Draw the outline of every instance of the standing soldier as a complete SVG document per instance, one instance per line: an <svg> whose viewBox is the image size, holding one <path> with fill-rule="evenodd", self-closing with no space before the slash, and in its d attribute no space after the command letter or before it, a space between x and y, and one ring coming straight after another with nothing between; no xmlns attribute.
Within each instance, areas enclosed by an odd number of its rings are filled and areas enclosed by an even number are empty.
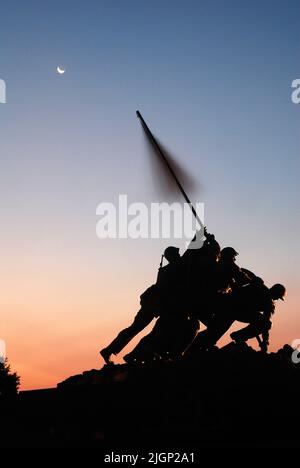
<svg viewBox="0 0 300 468"><path fill-rule="evenodd" d="M195 338L199 330L199 320L206 324L208 320L208 308L203 306L207 293L207 289L214 266L220 252L220 248L214 236L204 229L205 240L200 248L188 248L181 258L176 270L172 268L172 275L168 274L170 264L160 270L159 275L159 288L161 288L162 312L153 329L148 335L144 337L132 351L123 358L127 362L141 362L150 361L157 357L171 359L175 359L181 356ZM174 247L169 247L164 253L172 254ZM192 244L196 239L196 235Z"/></svg>
<svg viewBox="0 0 300 468"><path fill-rule="evenodd" d="M249 283L250 278L236 263L236 257L239 253L232 247L226 247L221 250L219 260L216 267L215 282L215 286L217 291L224 292L229 289L233 290L235 288L243 285Z"/></svg>

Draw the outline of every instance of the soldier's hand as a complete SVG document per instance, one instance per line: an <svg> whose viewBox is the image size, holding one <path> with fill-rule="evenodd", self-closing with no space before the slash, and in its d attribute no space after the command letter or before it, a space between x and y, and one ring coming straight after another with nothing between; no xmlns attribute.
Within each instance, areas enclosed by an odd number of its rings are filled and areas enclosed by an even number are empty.
<svg viewBox="0 0 300 468"><path fill-rule="evenodd" d="M214 234L211 234L206 231L205 232L205 236L208 241L213 241L215 238Z"/></svg>

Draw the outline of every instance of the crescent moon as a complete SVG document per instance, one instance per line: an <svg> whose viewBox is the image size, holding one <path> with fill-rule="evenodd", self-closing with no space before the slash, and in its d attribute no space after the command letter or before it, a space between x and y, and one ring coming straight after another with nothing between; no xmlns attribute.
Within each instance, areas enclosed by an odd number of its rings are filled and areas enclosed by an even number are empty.
<svg viewBox="0 0 300 468"><path fill-rule="evenodd" d="M65 69L64 69L59 66L57 66L57 72L60 74L64 74L65 73Z"/></svg>

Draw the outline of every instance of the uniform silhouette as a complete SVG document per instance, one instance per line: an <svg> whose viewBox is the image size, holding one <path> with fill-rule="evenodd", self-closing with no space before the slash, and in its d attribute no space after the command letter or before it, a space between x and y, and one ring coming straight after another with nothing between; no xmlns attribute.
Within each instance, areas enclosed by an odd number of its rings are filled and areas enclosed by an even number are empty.
<svg viewBox="0 0 300 468"><path fill-rule="evenodd" d="M241 322L249 323L248 326L238 331L234 332L230 335L232 339L238 343L246 342L249 339L262 335L262 339L259 339L259 343L262 351L266 352L269 344L269 331L272 325L271 318L275 311L275 305L274 301L279 299L284 300L285 293L286 291L284 286L280 284L275 284L269 290L260 280L254 281L247 286L240 288L238 292L235 304L235 319Z"/></svg>
<svg viewBox="0 0 300 468"><path fill-rule="evenodd" d="M167 318L163 316L159 317L155 324L153 329L149 334L142 338L136 347L128 354L124 356L124 360L129 363L133 362L137 363L142 362L148 362L159 359L160 360L172 360L177 359L182 355L185 350L195 338L200 327L199 320L190 316L178 316L174 315Z"/></svg>
<svg viewBox="0 0 300 468"><path fill-rule="evenodd" d="M151 332L141 340L133 350L123 358L128 362L144 362L156 359L177 359L188 350L188 354L192 354L215 345L236 320L248 324L245 328L231 334L233 341L240 344L253 337L257 338L262 351L267 351L269 343L269 331L272 325L271 318L275 310L275 300L284 298L285 292L284 285L276 284L269 289L264 284L263 280L250 271L239 267L236 263L237 252L232 246L221 249L214 236L204 229L204 241L201 248L192 248L199 231L181 258L178 248L171 246L165 249L164 256L169 263L165 266L160 265L156 283L147 289L140 297L141 308L130 326L121 331L113 341L100 352L106 363L111 364L111 354L116 355L140 332L156 318L156 322ZM208 328L199 334L200 321Z"/></svg>
<svg viewBox="0 0 300 468"><path fill-rule="evenodd" d="M179 273L182 266L181 259L178 248L171 246L164 251L164 256L169 263L165 266L160 268L159 271L156 284L147 289L140 297L141 308L135 317L133 322L129 327L122 330L114 340L105 348L99 352L107 364L113 364L110 358L112 354L116 355L139 333L150 324L153 319L158 317L162 314L168 314L169 310L177 305L178 310L180 309L178 301L180 297L182 274Z"/></svg>
<svg viewBox="0 0 300 468"><path fill-rule="evenodd" d="M125 356L124 360L128 362L143 362L155 359L175 359L181 356L195 338L199 330L199 317L207 324L207 311L202 307L202 315L199 311L199 304L203 299L203 295L199 294L199 283L204 291L204 289L220 251L220 248L214 237L204 230L205 241L200 249L188 248L181 258L161 269L159 273L159 287L164 288L161 296L163 303L162 312L152 331L140 341L133 351ZM196 287L198 287L198 291L195 295ZM175 249L171 247L166 250L171 249Z"/></svg>
<svg viewBox="0 0 300 468"><path fill-rule="evenodd" d="M275 310L275 300L280 299L284 300L285 288L282 284L276 284L268 289L260 278L255 278L250 283L235 289L231 294L224 294L220 303L223 306L218 310L209 324L206 330L199 334L188 352L192 353L202 348L208 348L214 345L219 340L235 321L239 321L250 325L238 331L231 334L231 338L238 343L245 343L248 339L263 335L259 340L262 351L267 351L269 340L269 331L272 325L271 318Z"/></svg>
<svg viewBox="0 0 300 468"><path fill-rule="evenodd" d="M209 233L205 229L204 232L205 239L203 245L200 249L188 249L183 256L186 262L186 271L187 293L186 301L192 316L200 320L206 326L211 319L213 314L213 307L211 306L215 296L215 287L216 277L215 279L217 261L220 254L220 245L216 240L214 235Z"/></svg>
<svg viewBox="0 0 300 468"><path fill-rule="evenodd" d="M240 268L236 263L236 257L238 254L234 248L230 247L226 247L221 250L219 260L216 265L215 282L215 288L217 292L225 292L229 289L233 290L235 288L245 284L249 283L250 278L246 271Z"/></svg>

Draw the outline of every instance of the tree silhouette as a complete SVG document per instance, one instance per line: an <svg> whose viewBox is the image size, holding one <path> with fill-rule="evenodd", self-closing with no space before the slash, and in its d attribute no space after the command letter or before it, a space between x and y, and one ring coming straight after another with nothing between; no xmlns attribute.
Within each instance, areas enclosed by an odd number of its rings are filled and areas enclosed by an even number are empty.
<svg viewBox="0 0 300 468"><path fill-rule="evenodd" d="M20 382L20 377L16 373L12 373L9 365L6 358L4 362L0 360L0 399L10 397L16 396L17 394Z"/></svg>

